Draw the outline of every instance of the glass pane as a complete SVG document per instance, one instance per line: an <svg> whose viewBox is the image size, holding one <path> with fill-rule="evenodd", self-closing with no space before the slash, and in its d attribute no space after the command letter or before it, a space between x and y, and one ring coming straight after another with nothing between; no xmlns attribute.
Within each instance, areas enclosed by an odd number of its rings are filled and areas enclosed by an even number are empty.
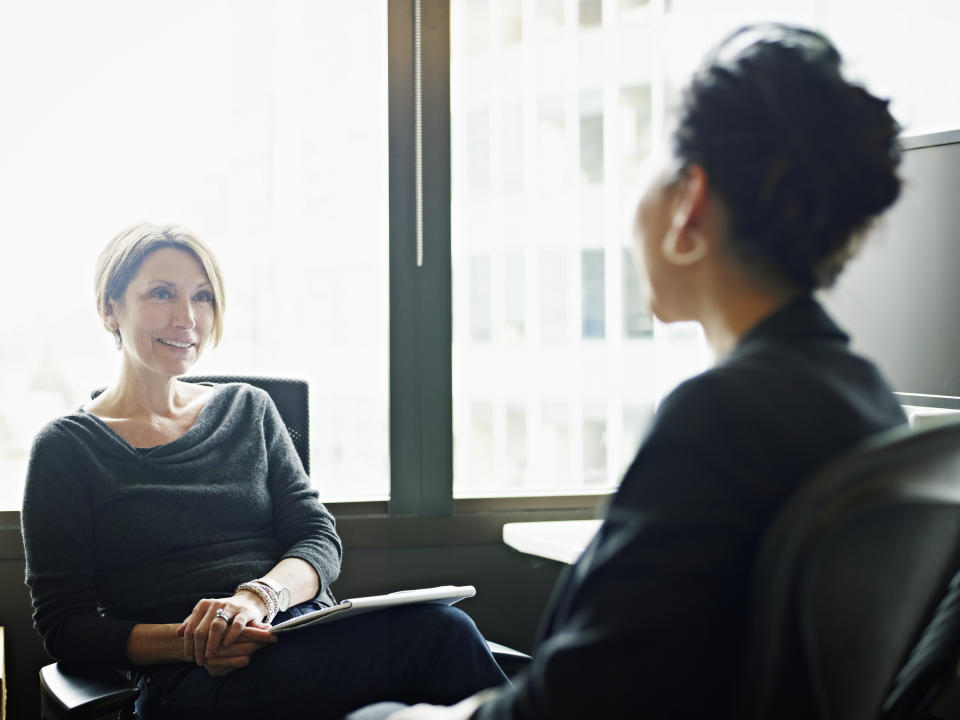
<svg viewBox="0 0 960 720"><path fill-rule="evenodd" d="M539 260L540 277L539 281L540 297L539 307L540 311L540 339L546 341L564 341L567 336L567 308L568 300L566 255L561 251L547 250L541 252Z"/></svg>
<svg viewBox="0 0 960 720"><path fill-rule="evenodd" d="M582 427L583 480L586 486L602 486L606 484L607 453L607 431L606 408L599 405L589 405L584 408Z"/></svg>
<svg viewBox="0 0 960 720"><path fill-rule="evenodd" d="M602 0L579 0L579 23L581 27L599 26L602 22Z"/></svg>
<svg viewBox="0 0 960 720"><path fill-rule="evenodd" d="M476 483L481 487L490 487L493 483L493 453L494 449L492 404L488 402L476 402L471 407L471 424L469 454L463 453L470 457L472 474Z"/></svg>
<svg viewBox="0 0 960 720"><path fill-rule="evenodd" d="M0 292L5 307L16 307L29 297L30 311L8 317L0 363L0 507L18 507L30 439L44 421L75 408L116 376L119 356L97 317L92 291L93 265L102 246L122 228L141 219L184 224L206 240L218 255L225 272L228 295L224 340L196 365L195 373L234 373L302 377L310 382L312 413L312 474L325 499L388 494L388 380L387 55L385 3L351 3L337 8L337 32L331 33L329 7L308 1L224 4L176 0L153 2L49 0L45 2L7 2L0 6L0 91L5 108L0 118L0 190L4 198L6 271Z"/></svg>
<svg viewBox="0 0 960 720"><path fill-rule="evenodd" d="M623 332L625 338L639 338L652 337L654 326L654 320L643 297L640 277L630 249L623 247L621 255L622 281L622 298Z"/></svg>
<svg viewBox="0 0 960 720"><path fill-rule="evenodd" d="M637 186L664 120L664 84L654 76L653 23L664 21L661 4L531 0L480 5L472 0L452 2L452 110L455 495L579 491L615 486L659 396L681 378L703 367L707 359L697 327L674 332L656 326L642 299L642 287L628 248ZM616 56L630 61L611 74ZM474 38L480 36L494 40L482 49Z"/></svg>
<svg viewBox="0 0 960 720"><path fill-rule="evenodd" d="M622 88L620 92L620 113L621 181L628 186L639 184L643 178L644 162L651 152L652 90L650 83L641 85Z"/></svg>
<svg viewBox="0 0 960 720"><path fill-rule="evenodd" d="M508 486L517 487L522 487L527 475L527 431L526 410L525 406L517 404L509 404L506 409L506 464L507 470L506 481Z"/></svg>
<svg viewBox="0 0 960 720"><path fill-rule="evenodd" d="M489 257L473 257L470 261L471 338L475 340L490 340L492 325L491 296L491 265Z"/></svg>
<svg viewBox="0 0 960 720"><path fill-rule="evenodd" d="M581 180L585 183L602 183L604 176L604 143L602 97L600 92L593 91L581 94L580 113L580 164Z"/></svg>
<svg viewBox="0 0 960 720"><path fill-rule="evenodd" d="M913 132L960 128L960 93L952 92L957 55L952 29L960 25L960 4L947 0L920 0L910 5L911 34L903 34L904 4L851 0L526 0L516 1L451 0L452 245L453 265L455 494L558 492L616 486L663 394L711 362L700 329L694 325L662 326L651 317L631 254L633 213L651 154L668 132L679 90L708 48L743 23L773 20L819 26L834 35L853 75L890 94ZM468 440L474 431L469 407L482 402L490 414L486 445ZM489 288L481 326L490 317L489 331L470 332L479 322L472 301L478 285ZM489 258L488 280L477 281L476 257ZM889 52L889 37L897 37L897 53ZM863 17L870 17L871 32L863 33Z"/></svg>
<svg viewBox="0 0 960 720"><path fill-rule="evenodd" d="M522 30L522 4L521 0L501 0L503 43L505 45L517 44L521 42L523 33Z"/></svg>
<svg viewBox="0 0 960 720"><path fill-rule="evenodd" d="M584 339L603 339L605 334L605 285L604 250L582 250L581 256L582 282L582 335Z"/></svg>
<svg viewBox="0 0 960 720"><path fill-rule="evenodd" d="M541 410L539 432L534 446L536 454L534 465L536 473L533 477L548 478L553 480L552 488L569 488L571 475L569 457L570 451L569 414L568 407L561 403L544 403ZM529 476L525 481L528 487L532 484ZM547 483L547 488L551 487L551 483Z"/></svg>
<svg viewBox="0 0 960 720"><path fill-rule="evenodd" d="M520 341L524 338L526 318L525 313L525 303L524 260L523 255L517 252L510 252L505 259L505 270L504 325L506 340Z"/></svg>
<svg viewBox="0 0 960 720"><path fill-rule="evenodd" d="M566 185L566 169L567 165L565 155L568 149L566 141L566 128L564 98L558 96L538 99L538 116L537 139L539 187L541 191L558 190Z"/></svg>
<svg viewBox="0 0 960 720"><path fill-rule="evenodd" d="M542 28L547 28L551 27L556 28L562 27L564 20L564 0L537 0L537 21Z"/></svg>
<svg viewBox="0 0 960 720"><path fill-rule="evenodd" d="M621 13L624 14L640 11L642 9L647 8L650 4L650 0L619 0L619 8Z"/></svg>

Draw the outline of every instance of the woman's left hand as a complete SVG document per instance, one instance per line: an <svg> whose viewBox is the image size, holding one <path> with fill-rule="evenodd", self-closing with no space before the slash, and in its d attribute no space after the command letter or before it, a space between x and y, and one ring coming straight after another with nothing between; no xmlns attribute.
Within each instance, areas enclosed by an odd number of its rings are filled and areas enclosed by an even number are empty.
<svg viewBox="0 0 960 720"><path fill-rule="evenodd" d="M469 720L481 705L497 696L499 692L496 688L490 688L467 698L452 706L440 706L425 704L420 704L402 709L390 715L386 720Z"/></svg>
<svg viewBox="0 0 960 720"><path fill-rule="evenodd" d="M278 638L268 632L270 626L262 622L263 608L246 592L224 599L204 599L199 601L191 613L183 622L176 632L183 637L184 660L203 666L216 657L222 648L230 648L244 633L244 639L262 642L275 642Z"/></svg>
<svg viewBox="0 0 960 720"><path fill-rule="evenodd" d="M474 708L460 708L462 703L454 706L440 706L425 704L418 704L398 711L390 715L386 720L468 720L473 713Z"/></svg>

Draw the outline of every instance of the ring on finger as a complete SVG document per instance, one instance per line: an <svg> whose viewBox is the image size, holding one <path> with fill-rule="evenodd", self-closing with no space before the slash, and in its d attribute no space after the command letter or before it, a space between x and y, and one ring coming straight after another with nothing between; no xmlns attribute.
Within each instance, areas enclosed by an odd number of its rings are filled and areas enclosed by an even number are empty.
<svg viewBox="0 0 960 720"><path fill-rule="evenodd" d="M222 619L229 625L232 621L232 617L229 612L226 612L223 608L219 608L216 612L215 617Z"/></svg>

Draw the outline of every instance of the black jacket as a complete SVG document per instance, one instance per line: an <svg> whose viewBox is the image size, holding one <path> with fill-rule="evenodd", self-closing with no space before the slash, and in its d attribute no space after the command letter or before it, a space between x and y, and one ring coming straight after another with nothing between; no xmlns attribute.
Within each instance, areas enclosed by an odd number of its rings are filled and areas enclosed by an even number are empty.
<svg viewBox="0 0 960 720"><path fill-rule="evenodd" d="M722 363L680 385L661 403L654 422L611 503L599 534L555 588L533 664L517 685L477 711L477 718L734 717L738 691L754 559L762 533L791 491L822 464L865 437L905 422L904 414L874 365L848 351L848 338L808 296L774 313L749 332Z"/></svg>

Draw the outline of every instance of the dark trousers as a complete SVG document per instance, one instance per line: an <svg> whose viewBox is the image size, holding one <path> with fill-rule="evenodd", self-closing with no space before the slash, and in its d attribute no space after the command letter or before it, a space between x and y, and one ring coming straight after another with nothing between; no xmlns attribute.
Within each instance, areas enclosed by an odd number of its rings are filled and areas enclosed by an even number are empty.
<svg viewBox="0 0 960 720"><path fill-rule="evenodd" d="M212 677L204 668L182 662L144 672L139 680L142 691L137 710L142 720L187 720L191 718L259 718L288 717L312 719L337 718L361 706L385 700L413 703L453 704L479 690L507 682L469 615L446 605L423 604L390 609L280 635L280 642L255 652L249 666L222 677Z"/></svg>

